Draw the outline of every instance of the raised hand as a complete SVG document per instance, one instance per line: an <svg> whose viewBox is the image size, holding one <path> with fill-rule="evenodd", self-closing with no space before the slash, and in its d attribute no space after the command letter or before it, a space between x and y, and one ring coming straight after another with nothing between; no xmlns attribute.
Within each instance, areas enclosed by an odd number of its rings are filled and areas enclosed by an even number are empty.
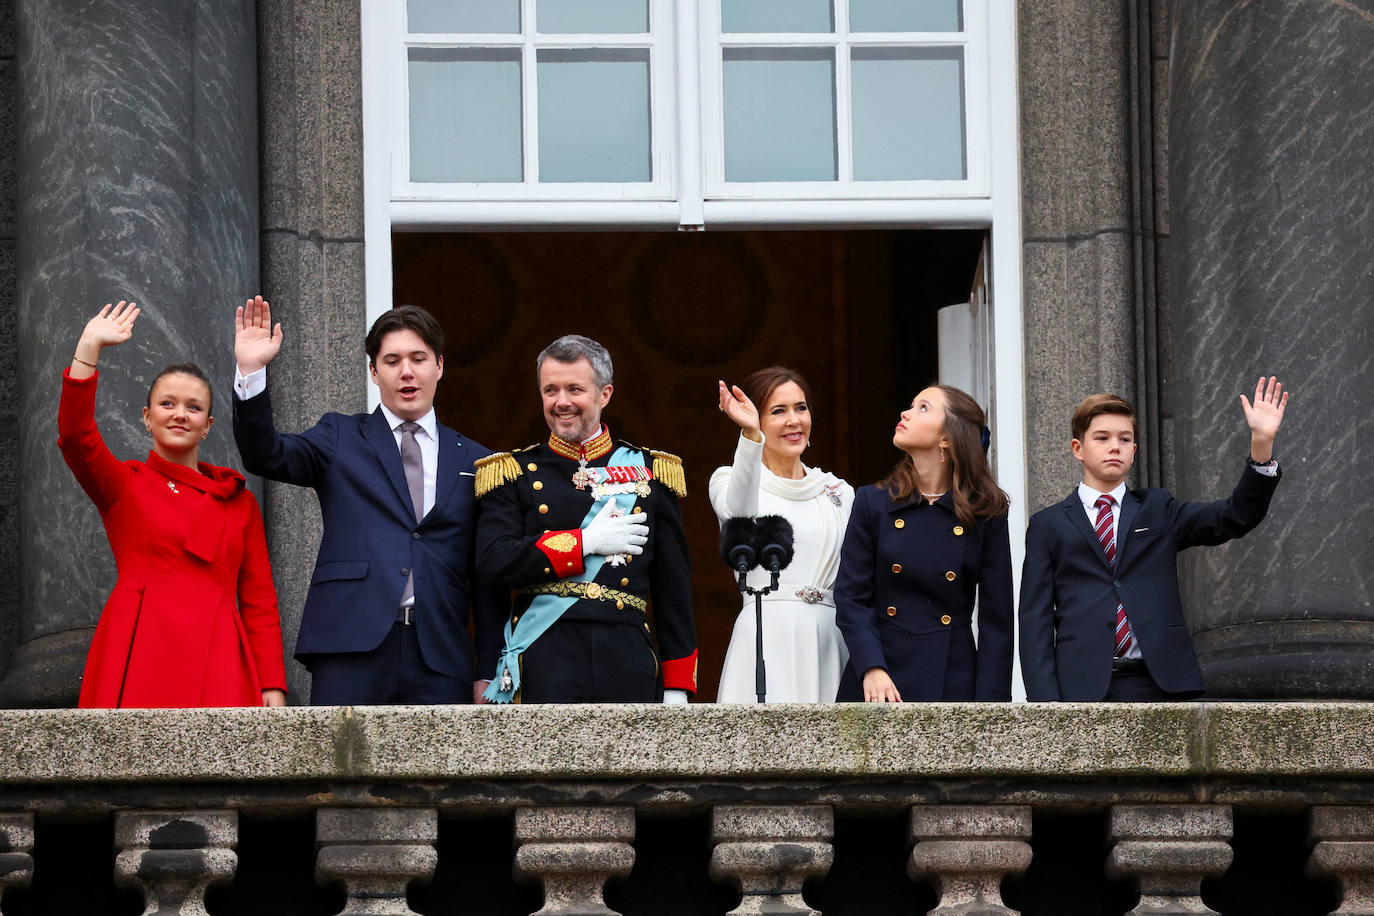
<svg viewBox="0 0 1374 916"><path fill-rule="evenodd" d="M268 302L260 295L246 301L245 305L236 309L235 334L235 358L241 373L246 376L266 366L279 352L283 337L280 323L273 326Z"/></svg>
<svg viewBox="0 0 1374 916"><path fill-rule="evenodd" d="M759 432L759 415L756 407L738 386L727 387L723 380L718 382L719 390L719 408L754 441L762 441Z"/></svg>
<svg viewBox="0 0 1374 916"><path fill-rule="evenodd" d="M97 350L106 346L114 346L131 339L133 325L140 312L136 304L122 300L115 305L107 304L93 317L89 320L79 340L78 351L82 349L82 344L92 344Z"/></svg>
<svg viewBox="0 0 1374 916"><path fill-rule="evenodd" d="M1271 376L1267 380L1263 377L1259 377L1252 404L1243 393L1240 397L1247 423L1253 434L1270 439L1274 438L1282 422L1289 396L1275 377Z"/></svg>

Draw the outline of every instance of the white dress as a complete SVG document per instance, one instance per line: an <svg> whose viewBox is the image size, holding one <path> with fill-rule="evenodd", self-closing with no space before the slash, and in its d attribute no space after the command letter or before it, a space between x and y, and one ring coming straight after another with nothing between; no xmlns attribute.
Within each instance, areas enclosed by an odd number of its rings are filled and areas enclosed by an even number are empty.
<svg viewBox="0 0 1374 916"><path fill-rule="evenodd" d="M733 466L717 468L709 482L709 495L718 519L774 515L786 517L794 529L794 558L780 575L780 590L763 598L764 655L766 666L766 700L770 702L833 702L849 653L836 624L832 590L840 560L840 550L853 501L853 487L835 475L809 467L801 480L781 479L762 465L763 445L740 435ZM757 702L755 678L756 643L755 598L745 595L742 609L736 620L719 684L717 702ZM767 584L770 576L759 568L749 572L747 583L756 589Z"/></svg>

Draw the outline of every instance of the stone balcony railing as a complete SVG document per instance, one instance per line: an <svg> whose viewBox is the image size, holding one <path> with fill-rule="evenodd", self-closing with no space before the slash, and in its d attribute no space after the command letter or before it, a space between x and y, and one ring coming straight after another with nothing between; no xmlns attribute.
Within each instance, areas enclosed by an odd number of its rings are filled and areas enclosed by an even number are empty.
<svg viewBox="0 0 1374 916"><path fill-rule="evenodd" d="M138 913L219 913L531 913L715 913L1271 913L1374 913L1374 704L1205 704L1165 705L652 706L321 708L268 710L0 711L0 913Z"/></svg>

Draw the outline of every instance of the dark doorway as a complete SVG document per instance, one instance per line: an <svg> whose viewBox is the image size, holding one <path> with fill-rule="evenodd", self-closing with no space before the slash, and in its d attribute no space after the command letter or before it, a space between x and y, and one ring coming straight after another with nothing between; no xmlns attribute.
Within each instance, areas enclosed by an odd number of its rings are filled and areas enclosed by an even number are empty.
<svg viewBox="0 0 1374 916"><path fill-rule="evenodd" d="M937 308L967 300L983 242L982 230L837 231L397 234L393 237L395 303L423 305L443 321L448 335L445 374L435 405L443 421L495 450L523 447L547 436L536 394L534 359L541 348L563 333L581 333L603 342L615 359L615 395L604 416L616 437L683 457L690 492L682 507L694 564L693 594L700 649L700 700L712 700L740 597L716 553L717 523L705 494L710 473L733 457L735 428L716 411L716 380L737 381L756 368L777 363L798 369L813 385L815 426L807 463L833 471L858 487L882 477L898 457L889 442L897 411L937 375Z"/></svg>

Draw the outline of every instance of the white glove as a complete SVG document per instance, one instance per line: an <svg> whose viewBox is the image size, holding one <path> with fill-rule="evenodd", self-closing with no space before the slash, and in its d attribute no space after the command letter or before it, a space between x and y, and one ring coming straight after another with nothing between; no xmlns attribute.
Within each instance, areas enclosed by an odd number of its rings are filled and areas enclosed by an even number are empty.
<svg viewBox="0 0 1374 916"><path fill-rule="evenodd" d="M689 701L687 691L678 689L665 688L663 700L663 705L686 705Z"/></svg>
<svg viewBox="0 0 1374 916"><path fill-rule="evenodd" d="M608 556L619 554L641 555L648 536L648 520L641 514L633 515L611 516L604 510L583 529L582 536L583 556L597 555Z"/></svg>

